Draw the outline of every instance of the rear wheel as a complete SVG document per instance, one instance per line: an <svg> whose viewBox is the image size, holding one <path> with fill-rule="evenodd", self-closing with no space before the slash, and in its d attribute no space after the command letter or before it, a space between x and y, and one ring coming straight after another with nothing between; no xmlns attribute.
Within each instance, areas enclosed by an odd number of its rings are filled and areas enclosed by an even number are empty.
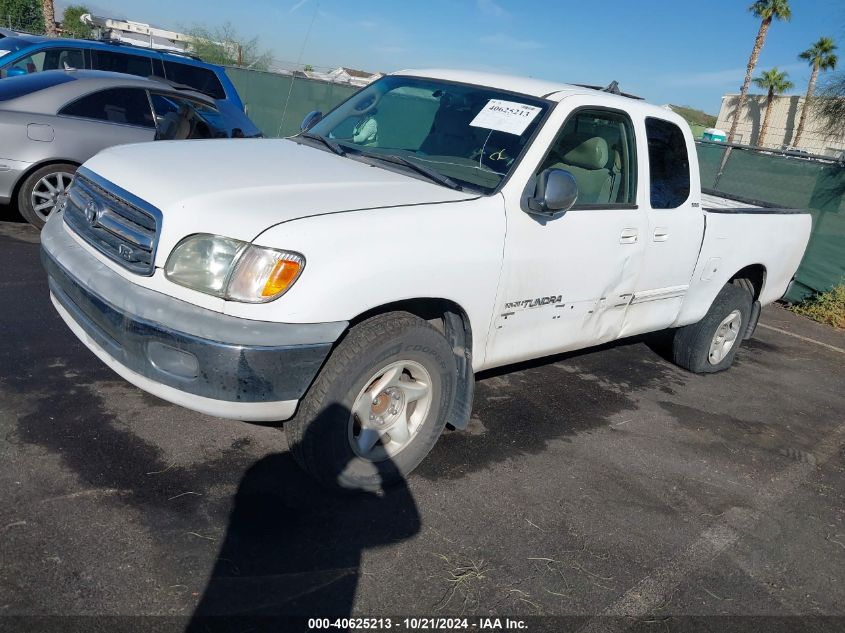
<svg viewBox="0 0 845 633"><path fill-rule="evenodd" d="M296 416L284 425L294 459L324 485L349 489L374 490L406 476L423 460L441 434L454 401L458 382L454 353L443 335L427 322L408 313L393 312L371 318L353 327L331 355L301 404Z"/></svg>
<svg viewBox="0 0 845 633"><path fill-rule="evenodd" d="M676 364L695 373L713 373L725 370L731 365L743 338L744 333L748 326L751 314L753 298L748 290L729 283L720 291L707 314L700 322L677 329L673 343L673 359Z"/></svg>
<svg viewBox="0 0 845 633"><path fill-rule="evenodd" d="M39 229L43 227L51 213L53 213L70 185L77 169L76 165L68 163L56 163L38 169L25 179L18 193L18 207L21 214L28 222Z"/></svg>

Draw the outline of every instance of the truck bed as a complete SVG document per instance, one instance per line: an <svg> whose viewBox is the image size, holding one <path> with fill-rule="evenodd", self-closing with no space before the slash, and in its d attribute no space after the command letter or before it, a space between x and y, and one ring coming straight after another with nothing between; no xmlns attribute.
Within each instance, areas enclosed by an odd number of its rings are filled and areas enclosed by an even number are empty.
<svg viewBox="0 0 845 633"><path fill-rule="evenodd" d="M737 197L729 197L722 193L717 193L713 191L702 190L702 207L704 211L712 213L764 214L800 214L808 212L797 209L782 208L759 201L754 201Z"/></svg>

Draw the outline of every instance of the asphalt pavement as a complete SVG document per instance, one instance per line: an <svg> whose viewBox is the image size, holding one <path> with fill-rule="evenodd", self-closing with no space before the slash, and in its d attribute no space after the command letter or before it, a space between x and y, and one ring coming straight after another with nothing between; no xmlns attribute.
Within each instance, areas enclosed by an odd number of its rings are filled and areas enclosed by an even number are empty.
<svg viewBox="0 0 845 633"><path fill-rule="evenodd" d="M730 630L842 630L845 618L845 334L804 320L778 307L766 308L757 336L741 348L731 371L711 376L694 376L666 361L660 337L646 337L483 374L478 379L473 417L468 432L447 432L409 481L385 494L332 496L317 487L295 467L279 428L212 418L173 406L126 384L82 346L59 319L51 304L39 259L37 232L21 223L0 223L0 585L0 630L115 630L132 622L142 630L212 630L214 622L227 622L235 630L261 630L271 620L208 620L212 615L309 616L490 616L527 618L527 630Z"/></svg>

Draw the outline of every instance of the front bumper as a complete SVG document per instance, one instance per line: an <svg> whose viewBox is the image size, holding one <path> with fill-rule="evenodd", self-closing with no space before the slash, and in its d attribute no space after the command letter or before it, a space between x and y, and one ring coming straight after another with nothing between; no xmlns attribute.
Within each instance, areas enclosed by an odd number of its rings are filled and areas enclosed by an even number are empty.
<svg viewBox="0 0 845 633"><path fill-rule="evenodd" d="M72 238L63 222L62 214L54 214L42 232L42 262L48 274L51 297L61 317L82 342L127 381L168 401L214 416L257 421L285 420L293 415L298 404L332 347L348 323L283 324L241 319L208 310L131 283L98 260Z"/></svg>

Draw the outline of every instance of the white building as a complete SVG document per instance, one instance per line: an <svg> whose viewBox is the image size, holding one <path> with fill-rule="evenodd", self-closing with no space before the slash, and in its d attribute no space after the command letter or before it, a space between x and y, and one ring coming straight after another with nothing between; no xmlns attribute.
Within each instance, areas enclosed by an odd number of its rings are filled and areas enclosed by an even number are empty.
<svg viewBox="0 0 845 633"><path fill-rule="evenodd" d="M779 149L785 146L803 150L813 154L832 156L840 156L845 149L845 122L835 128L831 128L825 119L818 116L811 107L809 111L800 143L796 146L794 140L805 99L798 96L775 96L772 105L772 110L763 144L766 147ZM740 114L738 126L733 141L739 144L758 145L759 135L766 112L766 95L748 95L747 103ZM716 127L726 131L730 130L739 97L738 93L723 96Z"/></svg>

